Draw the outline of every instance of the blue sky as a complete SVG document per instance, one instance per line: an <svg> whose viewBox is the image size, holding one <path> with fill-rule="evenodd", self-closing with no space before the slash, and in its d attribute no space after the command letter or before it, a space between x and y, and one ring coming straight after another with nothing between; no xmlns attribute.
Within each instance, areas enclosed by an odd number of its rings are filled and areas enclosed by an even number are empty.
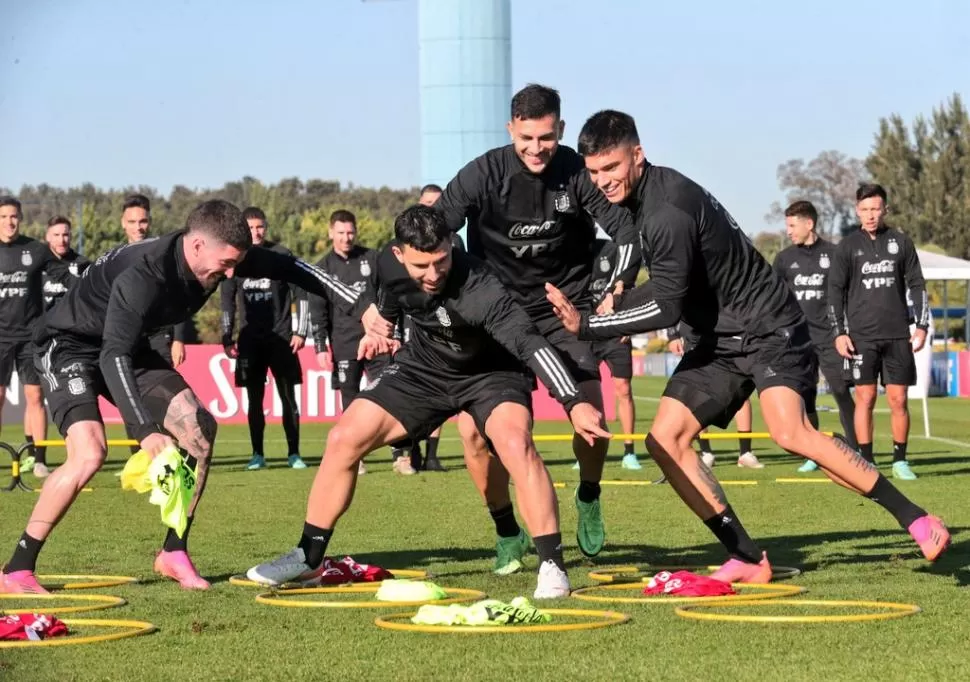
<svg viewBox="0 0 970 682"><path fill-rule="evenodd" d="M236 1L0 0L0 185L18 189L23 183L67 186L89 181L103 188L147 184L167 193L174 184L210 188L249 174L268 182L291 176L337 179L363 185L404 187L419 183L417 1L316 0ZM970 3L960 0L899 1L727 2L548 1L513 0L513 89L535 80L559 88L563 97L567 144L573 145L585 117L603 107L621 108L635 115L649 159L688 173L715 193L750 233L771 227L762 219L772 201L782 199L774 174L779 163L832 148L861 157L869 150L880 117L897 112L908 120L935 107L956 91L970 98Z"/></svg>

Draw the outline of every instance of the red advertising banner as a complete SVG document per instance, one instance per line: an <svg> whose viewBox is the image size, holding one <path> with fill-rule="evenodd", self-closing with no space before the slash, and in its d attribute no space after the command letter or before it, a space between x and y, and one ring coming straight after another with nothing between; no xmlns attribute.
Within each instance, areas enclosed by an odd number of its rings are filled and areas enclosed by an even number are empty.
<svg viewBox="0 0 970 682"><path fill-rule="evenodd" d="M236 360L227 357L220 345L192 345L186 347L186 361L178 368L205 407L223 424L245 424L249 406L244 389L236 387L233 375ZM335 421L341 413L339 394L332 385L330 372L320 369L312 348L304 348L299 354L303 372L303 381L297 399L302 420L306 422L322 422ZM533 394L535 420L558 421L567 419L563 409L541 385ZM271 390L267 390L263 408L268 422L279 422L283 407L270 377ZM615 418L615 395L612 382L607 369L603 365L601 375L606 417L609 421ZM116 408L102 398L101 408L105 423L120 423L120 416Z"/></svg>

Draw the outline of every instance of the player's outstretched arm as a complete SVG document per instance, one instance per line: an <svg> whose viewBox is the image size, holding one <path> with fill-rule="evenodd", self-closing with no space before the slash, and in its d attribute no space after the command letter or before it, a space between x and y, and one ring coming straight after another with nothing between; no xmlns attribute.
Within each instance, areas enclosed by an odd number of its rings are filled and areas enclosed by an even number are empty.
<svg viewBox="0 0 970 682"><path fill-rule="evenodd" d="M489 155L484 155L466 164L450 182L445 187L441 196L435 204L435 208L443 213L450 229L455 233L463 227L467 218L480 210L482 198L487 194L491 174L488 165Z"/></svg>

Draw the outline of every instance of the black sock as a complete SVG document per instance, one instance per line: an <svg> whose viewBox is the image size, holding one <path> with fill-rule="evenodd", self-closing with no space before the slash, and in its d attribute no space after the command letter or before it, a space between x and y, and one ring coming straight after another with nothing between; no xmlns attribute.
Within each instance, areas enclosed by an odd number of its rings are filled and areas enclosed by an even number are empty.
<svg viewBox="0 0 970 682"><path fill-rule="evenodd" d="M902 442L902 443L894 441L893 446L893 462L905 461L907 453L907 442Z"/></svg>
<svg viewBox="0 0 970 682"><path fill-rule="evenodd" d="M503 538L514 537L518 536L520 529L515 517L513 506L510 504L500 509L488 510L495 524L497 535Z"/></svg>
<svg viewBox="0 0 970 682"><path fill-rule="evenodd" d="M404 452L403 448L399 447L393 447L392 450L392 462L403 456L404 456Z"/></svg>
<svg viewBox="0 0 970 682"><path fill-rule="evenodd" d="M189 532L191 528L192 522L194 517L188 517L185 531L180 539L175 530L170 528L168 531L163 544L163 551L169 552L176 551L187 551L187 544Z"/></svg>
<svg viewBox="0 0 970 682"><path fill-rule="evenodd" d="M426 442L425 461L430 460L437 460L437 451L439 443L439 437L429 437Z"/></svg>
<svg viewBox="0 0 970 682"><path fill-rule="evenodd" d="M854 421L854 401L851 394L847 388L843 391L833 393L833 396L838 406L840 419L844 432L844 436L847 443L855 450L860 449L856 440Z"/></svg>
<svg viewBox="0 0 970 682"><path fill-rule="evenodd" d="M739 444L740 456L752 451L751 450L752 439L747 437L739 437ZM739 433L750 433L750 431L739 431Z"/></svg>
<svg viewBox="0 0 970 682"><path fill-rule="evenodd" d="M925 510L915 505L880 473L876 483L870 492L866 493L865 497L871 499L882 506L893 515L902 528L907 529L916 520L928 514Z"/></svg>
<svg viewBox="0 0 970 682"><path fill-rule="evenodd" d="M294 384L284 382L283 385L277 384L281 396L282 406L282 423L287 443L288 455L300 455L300 415L296 400L296 388Z"/></svg>
<svg viewBox="0 0 970 682"><path fill-rule="evenodd" d="M3 569L5 573L27 570L34 572L38 555L46 540L39 540L34 538L29 535L25 531L18 542L10 561Z"/></svg>
<svg viewBox="0 0 970 682"><path fill-rule="evenodd" d="M859 443L859 451L862 457L870 463L874 463L873 445L870 441L870 443Z"/></svg>
<svg viewBox="0 0 970 682"><path fill-rule="evenodd" d="M759 563L763 557L763 552L749 536L729 504L724 512L704 521L705 525L710 529L727 550L731 556L749 563Z"/></svg>
<svg viewBox="0 0 970 682"><path fill-rule="evenodd" d="M702 454L713 454L711 449L710 440L707 438L702 436L698 436L697 440L698 440Z"/></svg>
<svg viewBox="0 0 970 682"><path fill-rule="evenodd" d="M36 460L36 448L34 444L34 440L32 436L25 434L25 440L27 447L27 451L29 456L33 456Z"/></svg>
<svg viewBox="0 0 970 682"><path fill-rule="evenodd" d="M546 561L551 561L561 570L565 571L562 546L561 533L554 533L540 536L536 536L533 540L539 559L540 565Z"/></svg>
<svg viewBox="0 0 970 682"><path fill-rule="evenodd" d="M42 464L47 465L46 458L47 446L34 446L35 456L35 461Z"/></svg>
<svg viewBox="0 0 970 682"><path fill-rule="evenodd" d="M317 527L305 522L302 536L298 544L299 548L303 549L307 565L314 569L320 566L323 562L329 541L333 533L333 529L325 529Z"/></svg>
<svg viewBox="0 0 970 682"><path fill-rule="evenodd" d="M586 503L590 503L596 501L600 496L601 491L600 484L597 482L586 481L580 481L578 489L577 496L580 501Z"/></svg>
<svg viewBox="0 0 970 682"><path fill-rule="evenodd" d="M624 443L624 455L631 455L635 454L634 448L634 444L631 440Z"/></svg>

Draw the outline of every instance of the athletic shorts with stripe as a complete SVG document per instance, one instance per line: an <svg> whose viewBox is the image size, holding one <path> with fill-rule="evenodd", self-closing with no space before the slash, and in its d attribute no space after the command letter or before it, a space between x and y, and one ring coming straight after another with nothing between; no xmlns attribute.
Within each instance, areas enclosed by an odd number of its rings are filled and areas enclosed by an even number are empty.
<svg viewBox="0 0 970 682"><path fill-rule="evenodd" d="M35 356L35 365L41 376L51 417L62 437L66 437L68 430L73 424L84 421L103 422L98 403L99 395L114 403L106 387L99 363L99 350L72 346L69 341L53 338L42 343ZM171 401L177 394L189 388L183 377L157 352L146 345L133 358L135 385L129 388L141 395L150 416L159 426L163 425Z"/></svg>
<svg viewBox="0 0 970 682"><path fill-rule="evenodd" d="M602 410L603 401L599 367L600 362L590 341L581 340L562 326L562 322L554 316L538 318L534 322L539 331L556 351L563 364L577 384L581 399Z"/></svg>

